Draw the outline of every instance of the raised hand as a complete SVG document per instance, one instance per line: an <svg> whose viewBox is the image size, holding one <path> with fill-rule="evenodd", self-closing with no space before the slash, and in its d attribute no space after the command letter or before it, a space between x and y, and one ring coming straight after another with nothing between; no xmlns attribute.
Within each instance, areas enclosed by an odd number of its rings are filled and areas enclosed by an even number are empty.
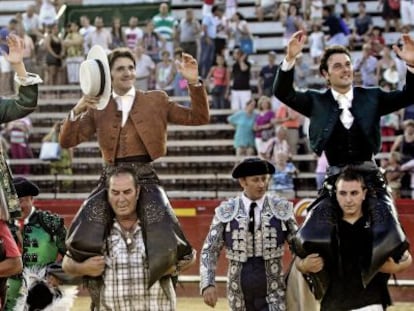
<svg viewBox="0 0 414 311"><path fill-rule="evenodd" d="M20 63L23 61L23 57L24 43L22 39L16 35L14 34L10 34L7 38L7 42L9 49L9 53L4 55L5 56L9 63L13 65L14 64Z"/></svg>
<svg viewBox="0 0 414 311"><path fill-rule="evenodd" d="M192 84L197 83L199 75L198 70L198 63L190 54L184 53L182 55L182 60L180 61L176 61L176 63L177 71L181 73L183 77L187 80L189 84Z"/></svg>
<svg viewBox="0 0 414 311"><path fill-rule="evenodd" d="M414 42L410 36L409 34L402 34L401 37L403 44L402 49L400 49L397 45L393 45L393 49L396 54L409 65L409 66L414 67Z"/></svg>
<svg viewBox="0 0 414 311"><path fill-rule="evenodd" d="M293 34L288 43L287 47L287 51L286 60L290 62L291 61L293 61L296 57L298 55L302 52L307 37L304 31L301 30Z"/></svg>

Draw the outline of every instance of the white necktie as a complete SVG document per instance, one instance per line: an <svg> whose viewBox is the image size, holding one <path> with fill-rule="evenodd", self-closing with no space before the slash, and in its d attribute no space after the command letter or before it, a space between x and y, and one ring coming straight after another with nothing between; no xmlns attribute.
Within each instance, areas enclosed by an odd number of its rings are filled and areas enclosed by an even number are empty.
<svg viewBox="0 0 414 311"><path fill-rule="evenodd" d="M122 127L125 125L128 118L131 107L128 102L128 96L118 96L118 104L119 109L122 113L122 121L121 123Z"/></svg>
<svg viewBox="0 0 414 311"><path fill-rule="evenodd" d="M354 118L352 114L349 109L351 108L351 103L344 95L340 94L337 98L337 101L339 105L339 108L343 110L340 116L340 119L346 129L350 129L352 125Z"/></svg>

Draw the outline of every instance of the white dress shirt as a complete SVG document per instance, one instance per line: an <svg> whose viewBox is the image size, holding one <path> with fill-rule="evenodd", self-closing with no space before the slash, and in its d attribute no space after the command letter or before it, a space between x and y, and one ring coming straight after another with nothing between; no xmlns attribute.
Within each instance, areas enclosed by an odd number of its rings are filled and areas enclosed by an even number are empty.
<svg viewBox="0 0 414 311"><path fill-rule="evenodd" d="M247 215L249 215L250 205L253 202L255 202L257 205L254 212L255 222L255 230L259 229L261 224L261 212L263 208L264 200L265 196L257 200L252 200L249 198L243 193L242 196L242 200L246 214Z"/></svg>
<svg viewBox="0 0 414 311"><path fill-rule="evenodd" d="M135 94L136 94L135 87L132 87L126 94L122 95L123 96L116 94L114 90L112 94L112 95L117 104L118 111L122 111L122 121L121 125L122 127L125 125L129 115L129 113L131 109L134 102Z"/></svg>

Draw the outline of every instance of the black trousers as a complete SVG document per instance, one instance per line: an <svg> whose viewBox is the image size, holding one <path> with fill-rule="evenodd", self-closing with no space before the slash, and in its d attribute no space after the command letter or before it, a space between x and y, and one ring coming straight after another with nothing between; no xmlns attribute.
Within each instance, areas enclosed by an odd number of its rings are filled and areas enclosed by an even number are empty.
<svg viewBox="0 0 414 311"><path fill-rule="evenodd" d="M241 273L241 285L244 297L246 309L248 311L269 311L268 304L266 299L267 293L267 279L266 275L264 259L261 257L250 257L247 262L243 264L243 267Z"/></svg>

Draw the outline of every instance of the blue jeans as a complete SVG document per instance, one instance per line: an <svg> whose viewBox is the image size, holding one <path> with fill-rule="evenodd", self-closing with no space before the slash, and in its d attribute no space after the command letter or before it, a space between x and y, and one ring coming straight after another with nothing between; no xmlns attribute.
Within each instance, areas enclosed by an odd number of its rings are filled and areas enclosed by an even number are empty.
<svg viewBox="0 0 414 311"><path fill-rule="evenodd" d="M214 43L214 39L211 39L211 44L207 44L206 39L206 37L202 37L201 40L201 44L200 65L200 73L203 78L207 78L206 77L213 63L214 59L215 48Z"/></svg>

